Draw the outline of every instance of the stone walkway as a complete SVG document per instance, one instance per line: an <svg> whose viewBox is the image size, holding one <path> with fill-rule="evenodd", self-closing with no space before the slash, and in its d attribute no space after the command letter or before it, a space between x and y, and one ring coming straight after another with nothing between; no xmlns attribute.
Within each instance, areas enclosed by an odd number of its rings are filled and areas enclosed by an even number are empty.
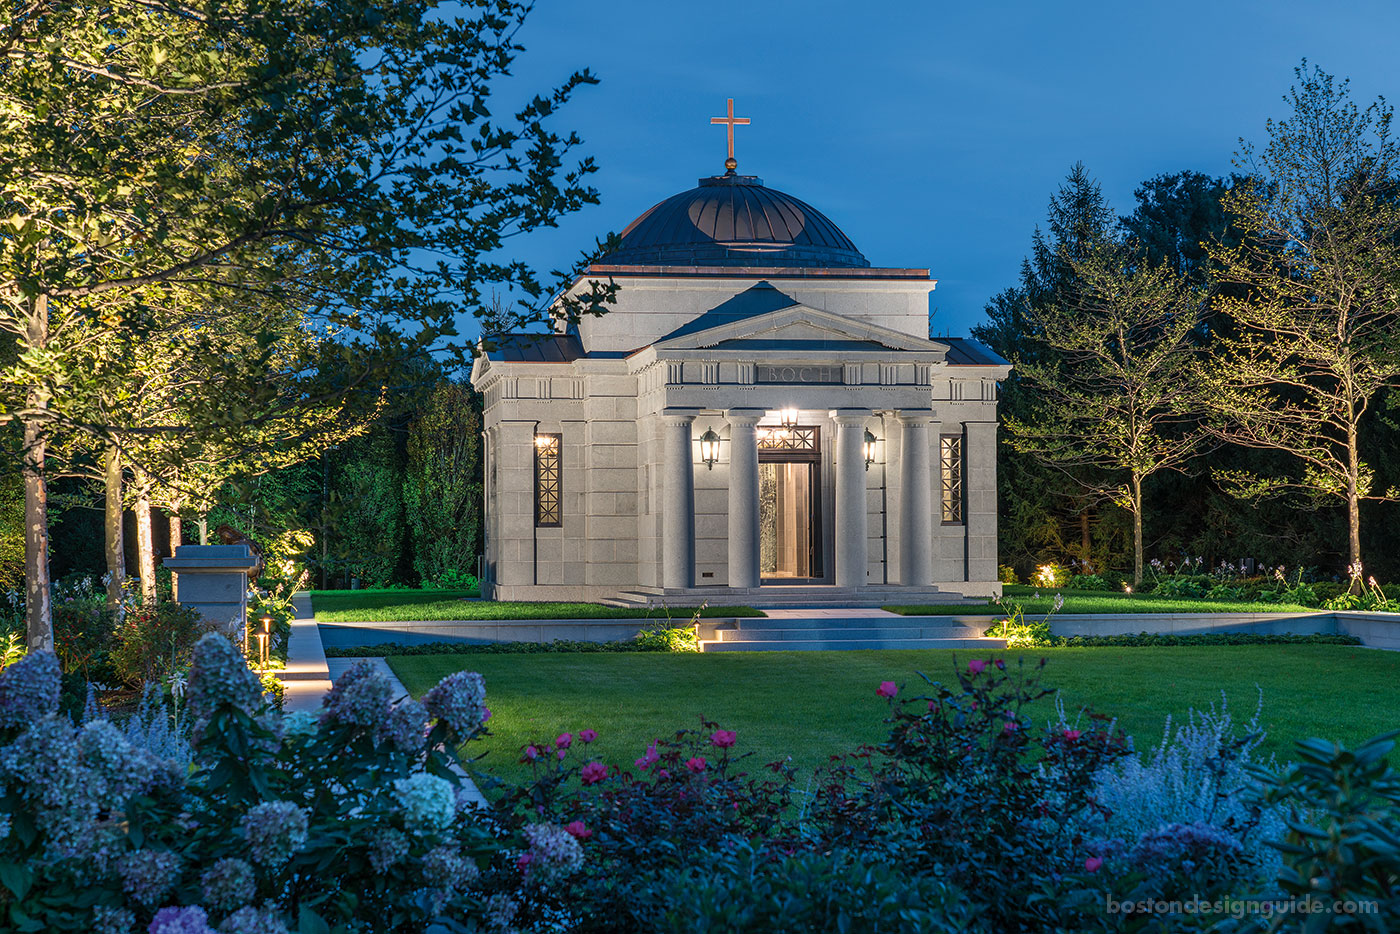
<svg viewBox="0 0 1400 934"><path fill-rule="evenodd" d="M363 659L351 658L327 658L313 614L309 592L298 592L293 598L293 606L296 612L288 645L288 660L286 670L277 674L284 684L284 708L286 712L316 712L320 710L322 698L339 676L354 663ZM383 657L366 658L390 683L396 701L410 695ZM468 800L482 807L487 806L485 798L466 772L454 766L461 778Z"/></svg>

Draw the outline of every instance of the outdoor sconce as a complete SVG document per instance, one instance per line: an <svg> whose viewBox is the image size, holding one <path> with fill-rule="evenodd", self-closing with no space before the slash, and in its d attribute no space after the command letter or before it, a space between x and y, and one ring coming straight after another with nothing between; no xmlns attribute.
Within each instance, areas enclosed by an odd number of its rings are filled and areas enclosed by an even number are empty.
<svg viewBox="0 0 1400 934"><path fill-rule="evenodd" d="M718 460L719 452L720 436L711 429L707 429L700 439L700 453L702 461L706 464L707 469L711 469Z"/></svg>
<svg viewBox="0 0 1400 934"><path fill-rule="evenodd" d="M876 457L876 446L877 438L866 428L863 438L863 446L865 465L867 471L875 461Z"/></svg>
<svg viewBox="0 0 1400 934"><path fill-rule="evenodd" d="M263 629L256 634L259 644L259 657L261 668L267 670L269 662L269 644L271 627L274 620L270 614L265 613L259 618Z"/></svg>
<svg viewBox="0 0 1400 934"><path fill-rule="evenodd" d="M795 408L784 408L780 410L780 422L783 427L790 429L796 427L798 419L798 410Z"/></svg>
<svg viewBox="0 0 1400 934"><path fill-rule="evenodd" d="M537 447L541 449L551 447L555 442L555 438L550 435L537 435L534 438L534 442Z"/></svg>

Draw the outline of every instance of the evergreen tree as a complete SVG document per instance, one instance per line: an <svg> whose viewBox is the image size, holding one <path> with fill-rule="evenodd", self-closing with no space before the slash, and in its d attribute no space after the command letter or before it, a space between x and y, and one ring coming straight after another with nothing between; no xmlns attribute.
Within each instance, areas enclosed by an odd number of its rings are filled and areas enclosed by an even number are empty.
<svg viewBox="0 0 1400 934"><path fill-rule="evenodd" d="M424 408L409 425L403 499L413 556L413 565L423 583L437 582L449 573L476 574L476 556L481 552L481 524L483 501L481 442L481 399L469 386L447 380L433 390Z"/></svg>

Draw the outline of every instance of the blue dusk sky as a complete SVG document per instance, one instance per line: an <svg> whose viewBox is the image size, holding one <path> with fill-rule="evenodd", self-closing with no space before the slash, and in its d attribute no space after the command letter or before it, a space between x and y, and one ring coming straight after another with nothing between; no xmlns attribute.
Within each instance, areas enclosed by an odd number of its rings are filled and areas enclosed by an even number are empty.
<svg viewBox="0 0 1400 934"><path fill-rule="evenodd" d="M602 83L580 90L556 125L578 129L601 169L592 179L603 201L549 230L512 242L511 253L546 270L564 267L607 231L619 231L656 202L724 169L725 129L708 122L734 97L736 114L754 121L735 130L739 170L812 204L833 219L875 266L927 267L939 283L931 299L935 332L962 335L981 320L988 297L1013 283L1050 196L1075 161L1084 161L1119 214L1131 212L1135 186L1154 175L1190 169L1216 175L1229 173L1240 139L1263 140L1266 118L1287 115L1282 99L1302 58L1352 82L1353 95L1364 104L1381 95L1400 96L1400 2L1291 0L1188 2L841 2L777 0L725 3L542 0L518 37L526 47L495 103L502 116L525 92L555 84L576 68L590 67Z"/></svg>

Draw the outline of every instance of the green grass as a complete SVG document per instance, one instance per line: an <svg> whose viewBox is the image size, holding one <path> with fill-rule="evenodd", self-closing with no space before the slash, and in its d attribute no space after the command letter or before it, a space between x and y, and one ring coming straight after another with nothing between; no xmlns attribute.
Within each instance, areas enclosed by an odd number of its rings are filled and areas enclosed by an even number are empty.
<svg viewBox="0 0 1400 934"><path fill-rule="evenodd" d="M885 738L884 706L873 692L881 680L896 680L905 693L922 693L917 671L948 682L956 654L948 650L847 652L438 656L392 657L387 661L412 694L419 696L452 670L478 670L486 679L493 735L468 751L488 753L477 767L515 781L529 774L516 762L523 744L591 726L601 736L593 748L605 762L630 765L651 739L696 725L701 714L739 732L738 752L754 751L751 768L790 754L805 776L830 755ZM1184 717L1188 709L1219 704L1223 690L1238 720L1248 720L1263 690L1262 722L1269 732L1265 750L1286 758L1295 740L1315 735L1352 744L1400 726L1400 654L1339 646L1240 646L1153 648L1071 648L999 653L1009 660L1049 658L1044 683L1060 690L1070 712L1085 706L1116 717L1142 750L1159 742L1166 716ZM1054 715L1048 698L1037 713L1043 721ZM961 665L972 653L960 652L956 656Z"/></svg>
<svg viewBox="0 0 1400 934"><path fill-rule="evenodd" d="M559 602L497 602L465 599L475 596L475 591L387 590L313 592L312 597L313 608L317 622L369 622L431 620L590 619L666 618L666 611L610 607L591 603ZM765 615L750 607L706 607L700 614L705 617L755 617ZM693 607L670 607L670 615L677 625L686 625L695 611Z"/></svg>
<svg viewBox="0 0 1400 934"><path fill-rule="evenodd" d="M1216 613L1297 613L1318 612L1317 608L1285 603L1274 604L1189 598L1169 598L1146 594L1134 594L1111 592L1080 592L1064 590L1059 592L1064 598L1065 604L1059 612L1063 614ZM986 605L961 606L944 604L926 605L894 605L883 607L888 611L904 615L1005 615L1006 609L990 601ZM1027 614L1038 615L1050 612L1057 591L1035 588L1024 585L1005 585L1003 605L1019 604Z"/></svg>

